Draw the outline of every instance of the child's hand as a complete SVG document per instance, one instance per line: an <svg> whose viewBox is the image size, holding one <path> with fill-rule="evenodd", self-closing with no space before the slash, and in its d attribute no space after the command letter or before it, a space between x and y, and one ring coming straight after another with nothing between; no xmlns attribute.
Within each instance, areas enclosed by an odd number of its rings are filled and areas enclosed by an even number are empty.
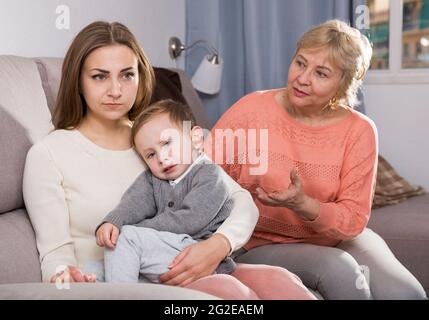
<svg viewBox="0 0 429 320"><path fill-rule="evenodd" d="M103 223L98 229L96 233L96 243L101 247L107 246L111 249L114 249L118 238L119 233L119 229L114 225L110 223Z"/></svg>

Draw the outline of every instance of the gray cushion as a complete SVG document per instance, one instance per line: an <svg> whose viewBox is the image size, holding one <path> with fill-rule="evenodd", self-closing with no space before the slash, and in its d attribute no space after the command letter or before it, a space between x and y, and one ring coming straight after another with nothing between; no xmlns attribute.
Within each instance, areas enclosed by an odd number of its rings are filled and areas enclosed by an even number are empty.
<svg viewBox="0 0 429 320"><path fill-rule="evenodd" d="M37 64L41 79L44 92L45 92L48 106L51 112L52 113L57 96L59 88L61 77L61 73L63 58L37 58L34 59Z"/></svg>
<svg viewBox="0 0 429 320"><path fill-rule="evenodd" d="M0 105L0 164L0 214L5 212L24 207L22 192L22 181L26 155L28 150L32 144L24 127L20 124L6 111L4 107Z"/></svg>
<svg viewBox="0 0 429 320"><path fill-rule="evenodd" d="M0 233L1 237L0 246L0 284L10 283L41 282L41 271L34 233L26 212L23 208L0 216Z"/></svg>
<svg viewBox="0 0 429 320"><path fill-rule="evenodd" d="M197 123L202 127L209 130L213 127L209 120L201 100L193 87L191 82L184 70L178 69L171 69L179 74L182 89L182 93L191 109L193 114L196 119Z"/></svg>
<svg viewBox="0 0 429 320"><path fill-rule="evenodd" d="M32 59L12 56L0 56L0 165L0 213L23 207L21 184L25 158L29 147L35 141L47 135L52 128L51 121L51 116L47 107L46 98L41 85L40 76L36 65Z"/></svg>
<svg viewBox="0 0 429 320"><path fill-rule="evenodd" d="M177 287L154 284L121 284L101 283L91 284L75 283L70 284L69 289L57 289L56 285L47 283L39 284L27 283L29 284L0 285L0 300L10 299L65 300L75 299L82 300L91 300L95 299L106 300L167 300L219 300L219 298L198 291Z"/></svg>
<svg viewBox="0 0 429 320"><path fill-rule="evenodd" d="M429 214L429 194L408 199L400 204L388 206L373 210L368 227L378 233L387 243L395 255L413 274L421 283L427 292L429 292Z"/></svg>

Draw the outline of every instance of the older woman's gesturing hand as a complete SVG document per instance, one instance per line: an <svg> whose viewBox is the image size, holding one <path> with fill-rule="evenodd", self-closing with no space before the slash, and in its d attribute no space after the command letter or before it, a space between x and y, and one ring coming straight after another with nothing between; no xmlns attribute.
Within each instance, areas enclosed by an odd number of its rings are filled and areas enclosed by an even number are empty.
<svg viewBox="0 0 429 320"><path fill-rule="evenodd" d="M303 185L299 177L295 168L290 173L290 178L291 182L287 190L279 191L275 191L267 194L261 187L256 188L258 199L265 205L276 207L285 207L293 211L301 218L305 220L313 220L317 218L319 214L319 202L316 200L307 196L303 190Z"/></svg>

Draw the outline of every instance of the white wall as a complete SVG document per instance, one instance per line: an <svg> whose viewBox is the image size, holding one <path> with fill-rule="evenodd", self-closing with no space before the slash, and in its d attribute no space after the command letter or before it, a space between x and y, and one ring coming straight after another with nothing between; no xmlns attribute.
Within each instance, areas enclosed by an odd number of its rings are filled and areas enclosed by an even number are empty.
<svg viewBox="0 0 429 320"><path fill-rule="evenodd" d="M36 0L0 0L0 54L6 54L33 57L38 56L63 57L71 41L78 31L91 22L98 20L119 21L127 25L136 36L154 65L168 67L176 66L176 62L172 61L168 54L167 45L169 37L175 35L185 41L185 0ZM60 5L67 5L70 9L70 30L59 30L56 26L57 15L56 8ZM183 67L183 61L179 60L177 66Z"/></svg>
<svg viewBox="0 0 429 320"><path fill-rule="evenodd" d="M380 152L392 165L397 171L401 175L411 183L422 185L429 191L429 84L416 84L402 85L384 84L380 85L372 84L365 84L365 95L366 109L368 116L374 120L379 131Z"/></svg>

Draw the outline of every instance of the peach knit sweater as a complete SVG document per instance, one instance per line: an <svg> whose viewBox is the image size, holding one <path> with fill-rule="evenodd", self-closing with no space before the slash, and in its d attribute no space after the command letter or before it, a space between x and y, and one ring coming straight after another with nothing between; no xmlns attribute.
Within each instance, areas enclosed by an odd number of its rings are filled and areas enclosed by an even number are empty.
<svg viewBox="0 0 429 320"><path fill-rule="evenodd" d="M213 144L213 160L220 148L225 149L222 165L226 172L242 186L250 191L260 211L260 217L252 237L246 246L247 249L271 243L286 243L305 242L321 245L334 246L342 240L353 238L365 228L369 219L375 182L378 148L377 132L374 123L365 116L355 111L339 122L319 127L312 127L301 123L292 118L274 98L279 89L254 92L241 99L226 112L212 130ZM255 190L259 186L268 192L287 189L290 183L290 172L295 166L303 184L304 192L309 196L320 201L320 215L313 221L303 221L292 211L286 208L265 206L257 200ZM229 129L235 130L244 129L248 138L253 134L248 129L256 129L256 136L260 136L260 129L268 129L267 170L264 175L252 175L249 169L259 166L250 164L252 160L247 156L253 154L260 155L262 139L258 138L253 147L249 140L239 146L236 139L235 146L230 148L229 156L225 141L221 135L216 134L216 129Z"/></svg>

